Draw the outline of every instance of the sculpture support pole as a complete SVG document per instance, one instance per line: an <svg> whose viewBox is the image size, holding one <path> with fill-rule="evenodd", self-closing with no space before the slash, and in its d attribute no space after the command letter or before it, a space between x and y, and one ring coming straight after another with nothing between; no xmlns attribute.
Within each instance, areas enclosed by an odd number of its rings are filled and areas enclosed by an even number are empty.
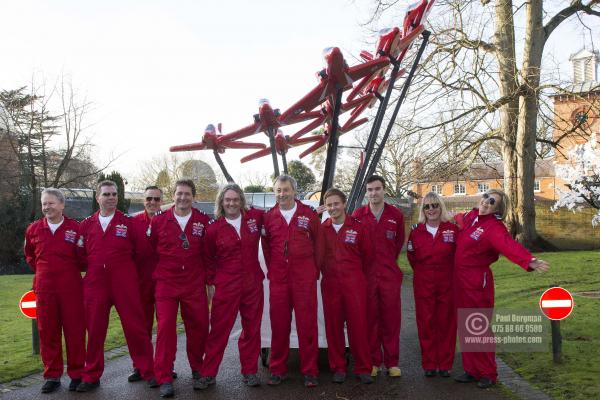
<svg viewBox="0 0 600 400"><path fill-rule="evenodd" d="M423 31L422 33L423 39L410 71L403 86L402 91L398 99L391 117L385 132L377 149L368 165L365 157L365 174L360 182L355 182L357 194L353 203L349 203L349 208L348 212L351 213L355 207L362 203L365 193L365 178L374 174L377 165L382 155L386 143L395 121L400 108L405 98L421 58L429 39L430 33L429 31Z"/></svg>
<svg viewBox="0 0 600 400"><path fill-rule="evenodd" d="M275 178L279 176L280 174L277 155L277 152L275 147L274 130L273 128L268 128L267 130L267 134L268 134L271 151L272 158Z"/></svg>
<svg viewBox="0 0 600 400"><path fill-rule="evenodd" d="M343 88L339 87L336 92L336 95L332 117L331 129L327 149L327 154L324 171L320 200L320 205L322 205L324 201L324 193L332 186L335 173L339 136L338 138L338 118L340 113Z"/></svg>
<svg viewBox="0 0 600 400"><path fill-rule="evenodd" d="M286 153L284 152L282 152L281 156L282 160L283 170L285 175L288 175L288 168L287 164Z"/></svg>
<svg viewBox="0 0 600 400"><path fill-rule="evenodd" d="M220 168L228 183L235 183L233 179L229 173L228 172L219 154L216 150L213 150L213 153L216 160Z"/></svg>

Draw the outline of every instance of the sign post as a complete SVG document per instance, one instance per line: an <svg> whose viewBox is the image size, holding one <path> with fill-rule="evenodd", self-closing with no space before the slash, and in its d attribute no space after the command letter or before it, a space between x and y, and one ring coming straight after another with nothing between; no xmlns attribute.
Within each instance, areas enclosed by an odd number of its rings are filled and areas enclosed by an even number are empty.
<svg viewBox="0 0 600 400"><path fill-rule="evenodd" d="M572 296L566 289L556 286L545 291L540 298L540 309L551 321L552 346L553 358L553 363L561 363L562 359L562 336L560 330L560 321L570 315L573 310L574 304Z"/></svg>
<svg viewBox="0 0 600 400"><path fill-rule="evenodd" d="M21 298L19 302L19 306L21 313L32 320L32 350L33 354L40 354L39 333L36 318L37 317L36 296L33 291L27 291Z"/></svg>

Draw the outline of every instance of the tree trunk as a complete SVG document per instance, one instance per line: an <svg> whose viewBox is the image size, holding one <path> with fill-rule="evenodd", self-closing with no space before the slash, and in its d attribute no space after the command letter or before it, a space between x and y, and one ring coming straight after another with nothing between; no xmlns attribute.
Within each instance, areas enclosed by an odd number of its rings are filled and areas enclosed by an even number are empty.
<svg viewBox="0 0 600 400"><path fill-rule="evenodd" d="M519 90L518 75L515 53L515 39L512 0L497 0L495 6L496 10L495 17L495 24L496 28L494 37L496 48L496 56L498 60L500 83L499 87L501 96L512 96ZM500 108L500 134L503 139L503 150L504 190L511 199L516 199L518 190L518 156L516 150L517 131L519 104L518 96ZM507 220L512 235L515 236L518 218L515 207L510 207L508 211Z"/></svg>

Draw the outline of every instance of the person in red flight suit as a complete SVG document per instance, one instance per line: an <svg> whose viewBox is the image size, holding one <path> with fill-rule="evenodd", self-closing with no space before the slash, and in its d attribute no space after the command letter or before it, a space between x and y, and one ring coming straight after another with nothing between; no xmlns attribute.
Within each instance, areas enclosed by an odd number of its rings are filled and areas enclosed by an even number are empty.
<svg viewBox="0 0 600 400"><path fill-rule="evenodd" d="M117 209L118 195L116 182L106 180L98 184L96 197L100 210L81 222L78 246L81 256L88 268L83 281L86 328L88 333L86 363L81 383L77 388L77 392L87 392L98 387L100 378L104 369L104 344L108 328L110 309L114 305L119 315L131 357L136 368L140 369L142 377L151 386L155 386L152 358L153 354L152 344L144 325L142 304L139 291L137 267L135 261L137 254L147 252L148 246L144 237L143 227L132 218Z"/></svg>
<svg viewBox="0 0 600 400"><path fill-rule="evenodd" d="M204 242L206 231L212 219L204 213L192 207L196 191L194 183L190 180L178 180L173 194L175 205L167 211L158 214L151 220L150 243L159 259L153 276L156 282L155 296L157 319L157 335L155 357L155 370L162 397L173 397L172 373L177 347L177 314L180 306L186 334L186 347L188 359L192 372L194 389L200 389L200 372L208 329L208 305L206 287L206 268Z"/></svg>
<svg viewBox="0 0 600 400"><path fill-rule="evenodd" d="M394 377L402 376L399 364L401 315L401 289L403 274L396 262L404 242L405 234L403 213L397 208L384 202L385 188L385 181L381 176L373 175L366 179L366 193L369 203L354 211L353 215L369 228L375 248L375 256L367 276L368 280L367 299L367 313L371 351L371 358L373 363L372 376L377 376L382 363L387 368L389 376Z"/></svg>
<svg viewBox="0 0 600 400"><path fill-rule="evenodd" d="M344 323L347 327L350 348L354 361L354 372L364 384L374 383L371 374L372 364L370 356L366 308L367 298L367 272L374 256L373 247L368 228L359 222L356 218L346 215L346 195L339 190L334 188L328 190L324 196L324 204L330 216L322 225L318 247L319 251L319 264L323 275L321 285L330 370L334 373L333 383L344 383L346 376L346 365Z"/></svg>
<svg viewBox="0 0 600 400"><path fill-rule="evenodd" d="M77 256L76 245L79 235L79 223L64 216L65 198L60 189L48 188L41 193L41 202L44 218L38 220L29 225L25 234L24 252L26 260L35 273L33 288L36 294L37 322L39 332L41 357L44 367L44 375L45 382L41 389L42 393L51 393L60 387L60 378L63 373L62 337L63 330L67 353L67 372L71 379L69 390L74 391L80 383L85 361L85 330L82 280L80 271L82 266Z"/></svg>
<svg viewBox="0 0 600 400"><path fill-rule="evenodd" d="M455 258L455 299L460 323L461 315L475 308L492 310L494 306L494 283L490 265L495 262L501 254L527 271L546 272L549 268L549 264L532 256L529 251L511 237L503 222L508 210L508 198L502 190L492 189L483 194L478 207L464 214L455 215L455 218L460 229L458 234ZM482 352L469 352L461 351L464 373L454 379L458 382L465 383L477 381L480 388L488 388L496 382L497 375L494 351ZM465 331L459 325L459 336L461 347L465 344ZM464 323L470 319L466 316Z"/></svg>
<svg viewBox="0 0 600 400"><path fill-rule="evenodd" d="M422 199L419 217L419 223L413 226L409 236L407 247L407 257L414 272L413 283L418 332L421 349L421 363L427 377L435 377L437 372L441 377L449 377L454 360L456 341L456 315L453 298L453 267L458 227L451 222L442 198L436 193L430 192Z"/></svg>
<svg viewBox="0 0 600 400"><path fill-rule="evenodd" d="M156 265L157 259L152 252L145 254L145 257L137 260L140 292L144 314L145 326L150 339L152 337L152 333L155 311L155 302L154 297L155 285L152 276ZM161 206L163 202L163 193L161 189L156 186L149 186L145 189L144 196L144 211L132 217L144 227L145 231L149 230L151 220L156 213L161 210ZM139 370L135 367L133 371L128 377L128 382L134 382L143 380Z"/></svg>
<svg viewBox="0 0 600 400"><path fill-rule="evenodd" d="M247 209L244 194L241 188L235 184L228 184L221 190L216 199L215 212L216 221L208 227L205 240L209 265L209 293L213 292L210 320L210 329L201 371L203 389L214 383L232 329L239 311L241 317L242 331L238 344L243 380L249 386L260 386L260 381L257 375L258 362L261 346L261 324L263 308L263 284L264 276L258 260L258 251L264 211L253 208Z"/></svg>
<svg viewBox="0 0 600 400"><path fill-rule="evenodd" d="M287 363L289 352L289 340L291 328L292 310L294 311L299 342L300 370L304 377L304 386L313 387L318 385L318 368L317 281L319 273L317 268L315 247L321 222L315 210L294 199L298 188L295 179L287 175L280 175L274 183L274 190L277 204L264 215L264 230L261 241L268 271L271 332L272 332L270 366L271 375L267 383L271 385L279 385L287 373Z"/></svg>

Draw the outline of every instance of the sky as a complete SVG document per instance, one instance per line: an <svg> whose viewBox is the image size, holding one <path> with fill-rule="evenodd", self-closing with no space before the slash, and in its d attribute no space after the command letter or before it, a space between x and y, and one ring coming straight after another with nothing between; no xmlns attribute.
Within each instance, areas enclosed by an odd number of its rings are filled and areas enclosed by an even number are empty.
<svg viewBox="0 0 600 400"><path fill-rule="evenodd" d="M100 165L116 157L110 168L120 171L131 182L138 176L140 164L167 153L170 146L200 141L206 124L221 122L226 133L251 124L261 98L268 98L272 106L283 111L317 84L315 73L323 68L322 49L332 46L339 46L351 66L361 49L372 50L377 35L362 25L368 19L371 4L368 0L238 1L149 0L145 1L120 0L90 1L58 0L47 1L19 0L0 0L2 15L0 50L3 56L0 72L0 89L12 89L29 84L52 86L61 75L71 81L81 101L91 102L92 107L86 118L87 131L95 145L93 158ZM225 153L224 160L235 180L273 169L269 158L240 165L239 159L251 151L234 150ZM566 36L579 41L578 33L565 27L546 48L562 66L568 59L568 55L577 50L570 48ZM201 159L212 160L211 152L202 152ZM298 125L283 130L290 134L302 126ZM398 8L403 9L410 1L398 1ZM297 158L299 151L291 151L288 160Z"/></svg>

